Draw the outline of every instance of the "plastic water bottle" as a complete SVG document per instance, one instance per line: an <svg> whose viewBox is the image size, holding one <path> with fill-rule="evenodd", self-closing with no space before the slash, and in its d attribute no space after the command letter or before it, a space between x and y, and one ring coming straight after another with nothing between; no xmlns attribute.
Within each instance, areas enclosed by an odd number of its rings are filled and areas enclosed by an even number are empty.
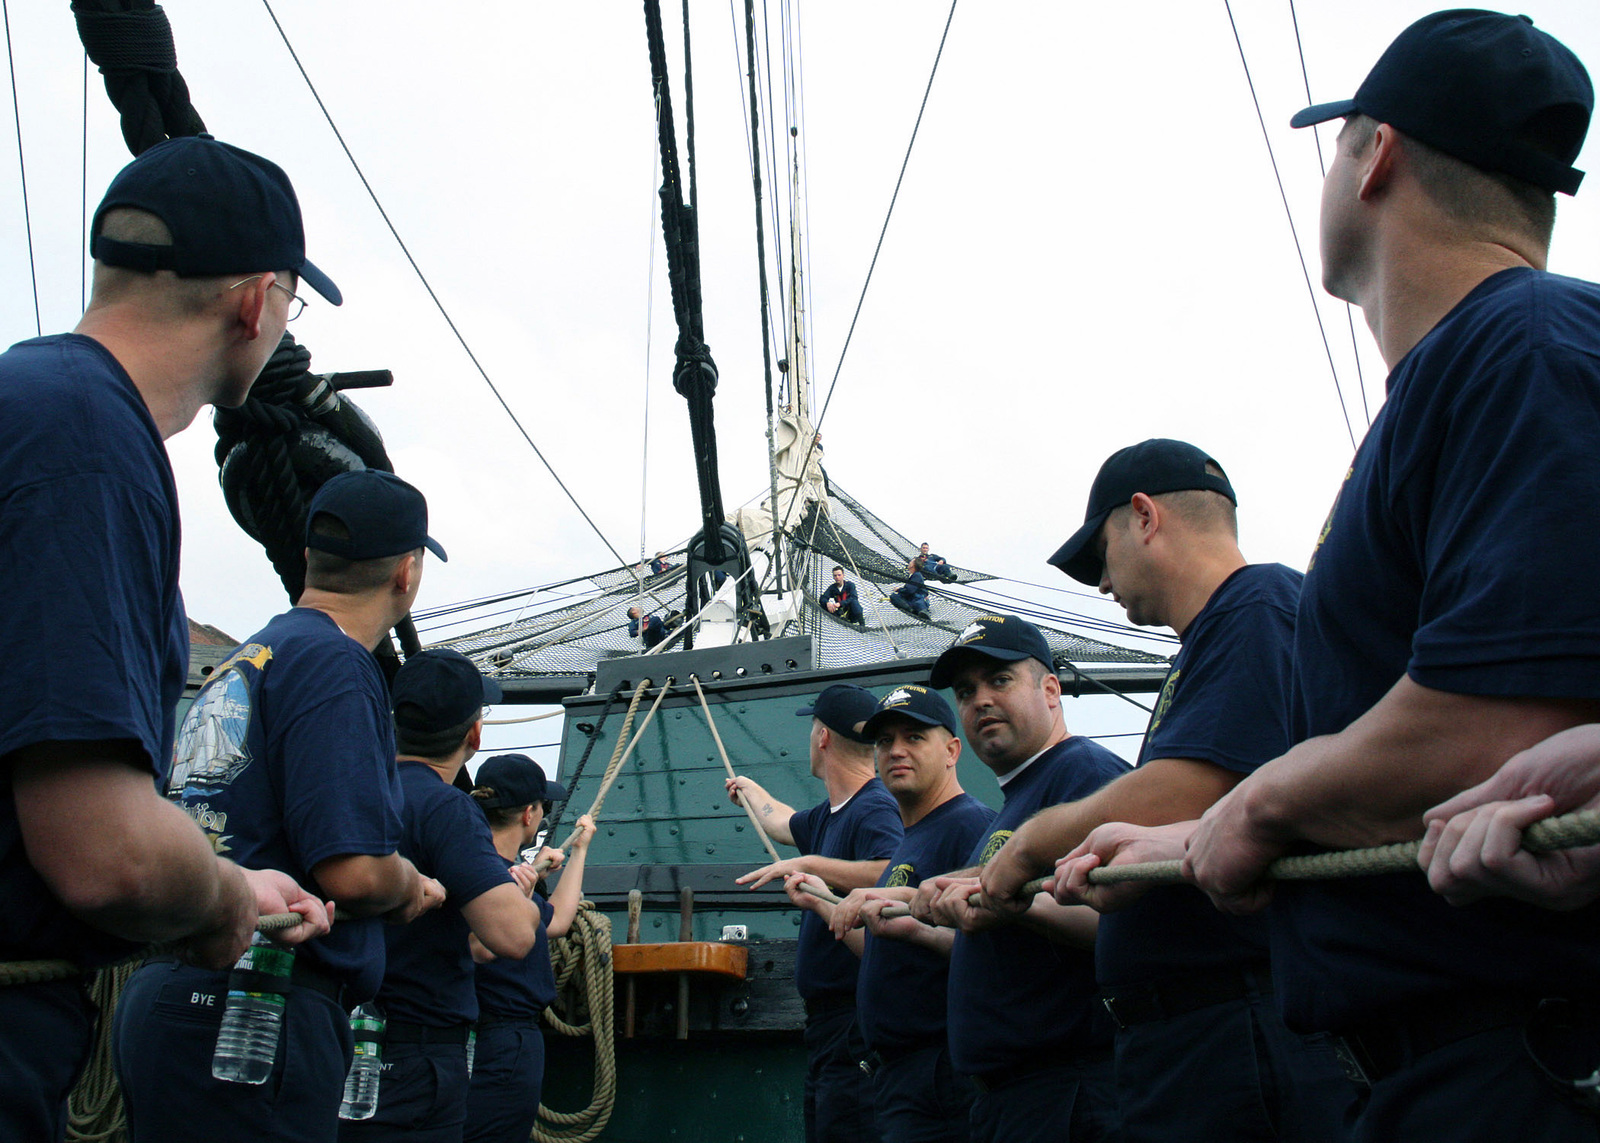
<svg viewBox="0 0 1600 1143"><path fill-rule="evenodd" d="M466 1044L466 1064L467 1076L470 1081L473 1073L475 1058L476 1031L473 1027L468 1033Z"/></svg>
<svg viewBox="0 0 1600 1143"><path fill-rule="evenodd" d="M212 1062L212 1077L228 1082L262 1084L270 1077L278 1048L294 956L293 950L274 946L258 932L229 975L227 999Z"/></svg>
<svg viewBox="0 0 1600 1143"><path fill-rule="evenodd" d="M353 1010L349 1017L354 1040L354 1055L346 1080L339 1118L346 1120L361 1120L373 1117L377 1104L385 1021L382 1011L376 1004L368 1002Z"/></svg>

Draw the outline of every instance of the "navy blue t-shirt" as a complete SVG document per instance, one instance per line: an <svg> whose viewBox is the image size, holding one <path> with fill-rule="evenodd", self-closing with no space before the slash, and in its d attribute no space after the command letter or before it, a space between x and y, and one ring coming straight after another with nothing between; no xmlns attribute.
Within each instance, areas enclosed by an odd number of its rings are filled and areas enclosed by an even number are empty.
<svg viewBox="0 0 1600 1143"><path fill-rule="evenodd" d="M373 655L320 610L297 607L274 618L215 670L195 699L179 730L166 792L196 820L219 853L248 868L282 870L308 889L316 885L311 869L327 858L349 855L383 856L396 851L401 838L401 790L396 772L392 721L385 684ZM296 956L323 964L353 989L354 1004L374 996L384 972L383 921L375 918L339 921L328 934L298 947Z"/></svg>
<svg viewBox="0 0 1600 1143"><path fill-rule="evenodd" d="M1600 696L1600 608L1595 605L1600 532L1581 518L1600 483L1600 286L1525 269L1499 272L1478 286L1399 362L1389 377L1387 402L1363 442L1328 518L1301 596L1293 679L1292 728L1294 740L1341 731L1380 700L1404 674L1423 686L1463 695ZM1298 1029L1337 1029L1405 1002L1448 991L1511 990L1537 995L1600 993L1600 907L1560 913L1499 899L1452 908L1415 873L1280 886L1272 912L1275 970L1287 1020Z"/></svg>
<svg viewBox="0 0 1600 1143"><path fill-rule="evenodd" d="M957 933L949 966L948 1023L951 1059L958 1072L980 1075L1034 1061L1110 1045L1110 1021L1097 999L1093 951L1054 943L1030 930L1014 923L976 934ZM1046 751L1003 787L1004 803L986 837L971 851L963 867L979 866L995 854L1020 824L1044 807L1079 800L1129 770L1124 761L1098 743L1074 735Z"/></svg>
<svg viewBox="0 0 1600 1143"><path fill-rule="evenodd" d="M877 1051L902 1050L945 1038L948 959L938 952L906 941L876 937L866 932L857 985L858 1023L869 1047ZM919 886L923 881L966 866L968 855L986 835L996 812L969 794L963 793L941 804L908 829L877 883L879 887Z"/></svg>
<svg viewBox="0 0 1600 1143"><path fill-rule="evenodd" d="M475 983L480 1019L490 1017L536 1019L556 998L556 985L550 956L547 931L554 914L553 905L537 892L532 899L540 910L541 922L535 946L528 955L520 960L501 958L475 966Z"/></svg>
<svg viewBox="0 0 1600 1143"><path fill-rule="evenodd" d="M852 602L858 601L858 592L856 586L852 581L845 580L842 585L837 583L832 584L821 594L820 603L825 607L831 600L838 600L841 612Z"/></svg>
<svg viewBox="0 0 1600 1143"><path fill-rule="evenodd" d="M897 804L880 779L873 777L834 813L826 799L810 809L792 814L789 827L800 852L849 861L889 859L904 835ZM795 978L802 999L813 1000L832 994L855 995L859 959L842 943L837 940L818 914L806 909L802 914L797 943Z"/></svg>
<svg viewBox="0 0 1600 1143"><path fill-rule="evenodd" d="M438 880L447 891L444 903L408 924L385 926L387 963L378 998L390 1020L442 1026L477 1020L478 1011L469 943L470 926L460 910L486 891L502 884L514 884L504 859L495 851L487 819L468 794L444 781L431 767L420 761L400 760L397 766L405 801L402 810L403 834L399 851L424 874Z"/></svg>
<svg viewBox="0 0 1600 1143"><path fill-rule="evenodd" d="M171 752L174 713L187 673L188 629L178 588L180 523L172 471L159 431L132 380L107 350L87 336L63 335L21 342L0 358L0 633L0 759L21 748L51 741L123 740L137 743L156 782L163 778ZM115 961L135 946L72 918L34 872L24 850L16 814L10 766L0 764L0 900L5 901L0 959L64 957L89 966Z"/></svg>
<svg viewBox="0 0 1600 1143"><path fill-rule="evenodd" d="M1140 764L1159 757L1204 761L1243 776L1283 753L1289 746L1288 697L1296 609L1303 575L1279 563L1241 567L1219 586L1185 631L1182 647L1167 676L1141 749ZM1151 891L1132 906L1101 917L1096 940L1097 975L1102 986L1114 986L1197 972L1266 962L1269 953L1265 915L1238 917L1222 913L1199 890L1188 886L1162 886Z"/></svg>

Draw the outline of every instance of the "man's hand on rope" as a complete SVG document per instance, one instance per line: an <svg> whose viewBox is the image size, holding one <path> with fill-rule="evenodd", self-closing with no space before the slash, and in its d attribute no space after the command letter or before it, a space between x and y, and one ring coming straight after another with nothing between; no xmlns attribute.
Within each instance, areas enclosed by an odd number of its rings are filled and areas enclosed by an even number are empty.
<svg viewBox="0 0 1600 1143"><path fill-rule="evenodd" d="M982 931L1001 923L1002 918L990 910L977 907L969 903L969 897L981 889L977 874L967 875L945 875L922 882L911 902L912 916L927 924L959 929L969 933Z"/></svg>
<svg viewBox="0 0 1600 1143"><path fill-rule="evenodd" d="M416 885L411 897L407 902L383 915L384 920L391 924L407 924L442 904L446 898L446 891L442 884L433 878L418 873Z"/></svg>
<svg viewBox="0 0 1600 1143"><path fill-rule="evenodd" d="M331 929L335 908L334 901L323 901L299 885L293 878L277 870L246 870L244 874L254 890L258 916L296 912L302 917L301 922L291 927L274 931L270 935L274 942L286 945L296 945L328 933Z"/></svg>
<svg viewBox="0 0 1600 1143"><path fill-rule="evenodd" d="M855 889L845 896L833 910L830 925L836 939L843 939L846 933L864 924L863 908L872 900L901 903L908 902L914 891L905 888L891 889L869 887Z"/></svg>
<svg viewBox="0 0 1600 1143"><path fill-rule="evenodd" d="M752 889L757 889L776 878L786 878L792 874L806 874L806 857L802 855L772 863L736 878L736 884L747 885ZM816 881L821 884L820 877Z"/></svg>
<svg viewBox="0 0 1600 1143"><path fill-rule="evenodd" d="M1265 874L1272 861L1284 855L1289 845L1285 840L1272 834L1252 819L1247 803L1264 771L1258 771L1216 802L1202 817L1189 840L1183 866L1183 876L1203 890L1224 913L1245 914L1261 911L1271 900L1274 884Z"/></svg>
<svg viewBox="0 0 1600 1143"><path fill-rule="evenodd" d="M1492 777L1424 813L1427 829L1418 858L1433 888L1453 904L1462 905L1490 895L1505 896L1548 908L1566 910L1581 907L1600 897L1600 845L1535 853L1522 849L1523 831L1534 822L1553 815L1600 806L1600 725L1589 724L1565 730L1512 757Z"/></svg>
<svg viewBox="0 0 1600 1143"><path fill-rule="evenodd" d="M859 914L862 925L875 937L892 939L921 944L923 939L930 930L929 926L911 916L902 914L894 917L883 917L884 910L901 902L891 898L873 897L864 902Z"/></svg>
<svg viewBox="0 0 1600 1143"><path fill-rule="evenodd" d="M1026 914L1032 906L1034 895L1023 891L1024 884L1044 871L1036 867L1018 842L1021 830L1011 836L1000 849L982 868L979 878L987 910L1004 919L1015 920Z"/></svg>
<svg viewBox="0 0 1600 1143"><path fill-rule="evenodd" d="M1133 882L1111 885L1091 885L1088 879L1091 870L1103 867L1182 859L1185 854L1185 844L1198 823L1192 821L1153 827L1136 826L1125 823L1107 823L1096 828L1073 850L1057 862L1055 876L1045 884L1060 905L1085 904L1101 913L1112 912L1130 905L1155 886L1151 882Z"/></svg>
<svg viewBox="0 0 1600 1143"><path fill-rule="evenodd" d="M831 922L835 906L809 890L814 890L831 895L830 890L822 879L813 874L802 872L791 872L784 875L784 889L790 900L797 907L815 912L826 922Z"/></svg>
<svg viewBox="0 0 1600 1143"><path fill-rule="evenodd" d="M255 932L260 914L255 886L247 871L231 862L217 858L220 882L217 901L211 913L211 925L187 937L180 944L182 958L199 967L214 970L225 970L231 967L248 946Z"/></svg>

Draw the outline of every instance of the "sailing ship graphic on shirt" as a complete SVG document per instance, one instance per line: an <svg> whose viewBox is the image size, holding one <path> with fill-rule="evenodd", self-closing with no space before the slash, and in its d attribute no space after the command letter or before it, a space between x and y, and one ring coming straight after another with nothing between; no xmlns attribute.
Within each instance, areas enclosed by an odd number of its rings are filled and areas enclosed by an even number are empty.
<svg viewBox="0 0 1600 1143"><path fill-rule="evenodd" d="M248 766L252 760L247 741L253 685L272 657L271 648L255 643L245 645L219 667L198 694L178 732L165 794L174 801L213 794L231 784Z"/></svg>

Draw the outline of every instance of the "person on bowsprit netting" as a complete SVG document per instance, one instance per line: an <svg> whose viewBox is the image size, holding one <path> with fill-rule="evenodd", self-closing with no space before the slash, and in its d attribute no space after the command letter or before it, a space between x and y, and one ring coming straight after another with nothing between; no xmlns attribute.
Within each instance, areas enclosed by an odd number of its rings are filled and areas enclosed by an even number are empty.
<svg viewBox="0 0 1600 1143"><path fill-rule="evenodd" d="M228 975L171 959L149 962L129 979L117 1008L114 1051L133 1140L286 1139L332 1141L353 1044L348 1011L376 995L385 966L384 921L405 924L442 903L444 889L400 854L402 801L388 691L373 651L414 605L424 570L424 551L444 560L443 549L427 533L427 504L419 491L391 473L365 470L335 475L316 492L308 508L305 590L294 608L270 621L210 675L179 730L165 792L195 818L215 848L245 866L278 866L337 903L345 918L296 952L273 1075L260 1086L215 1080L211 1064L228 991Z"/></svg>
<svg viewBox="0 0 1600 1143"><path fill-rule="evenodd" d="M770 864L736 879L753 890L780 876L787 882L798 874L813 874L840 893L870 886L880 877L903 834L897 803L874 773L873 748L859 729L878 706L872 693L854 685L838 684L826 688L811 704L795 712L812 720L809 741L810 773L827 787L824 800L800 812L772 797L761 785L742 775L726 780L730 801L743 796L767 835L779 843L798 847L803 855ZM865 1051L855 1014L858 957L834 938L819 914L804 912L797 940L795 982L805 1005L808 1064L805 1097L806 1143L877 1143L871 1084L859 1065Z"/></svg>
<svg viewBox="0 0 1600 1143"><path fill-rule="evenodd" d="M392 692L398 770L403 793L401 853L444 886L447 896L442 906L409 924L385 929L386 967L376 1000L386 1015L382 1076L375 1113L368 1119L340 1121L340 1141L413 1140L460 1141L467 1113L469 1083L468 1038L479 1015L474 982L474 950L519 959L534 950L543 920L495 848L489 825L468 794L455 783L480 744L485 706L501 700L501 688L458 651L435 647L411 656L396 674Z"/></svg>
<svg viewBox="0 0 1600 1143"><path fill-rule="evenodd" d="M897 608L923 620L930 619L929 601L923 572L924 562L920 556L914 558L907 566L908 577L905 583L889 595L890 602Z"/></svg>
<svg viewBox="0 0 1600 1143"><path fill-rule="evenodd" d="M945 582L956 582L958 578L944 557L930 552L930 545L924 541L920 546L920 557L924 564L924 573Z"/></svg>
<svg viewBox="0 0 1600 1143"><path fill-rule="evenodd" d="M845 577L844 568L836 565L832 570L833 584L821 594L820 603L828 612L843 620L861 625L865 623L864 611L856 584Z"/></svg>
<svg viewBox="0 0 1600 1143"><path fill-rule="evenodd" d="M963 1143L970 1138L968 1115L975 1092L968 1081L954 1072L949 1056L946 1027L948 960L956 931L927 925L911 917L883 918L885 904L909 901L920 882L960 867L988 831L995 812L962 790L955 768L961 749L958 718L938 692L907 684L886 693L862 731L874 740L877 772L898 804L905 835L873 889L855 889L836 907L810 895L795 894L796 903L820 913L835 934L861 955L857 989L857 1018L869 1053L862 1067L870 1068L876 1097L875 1118L884 1143Z"/></svg>
<svg viewBox="0 0 1600 1143"><path fill-rule="evenodd" d="M1024 821L1045 807L1086 797L1128 770L1123 760L1097 743L1068 731L1061 708L1061 692L1047 641L1038 628L1013 615L983 615L974 620L934 664L928 686L952 689L968 743L999 779L1005 803L989 829L968 854L963 871L922 881L910 905L917 920L963 929L954 938L950 961L947 1023L952 1064L979 1087L970 1115L974 1143L1081 1143L1119 1138L1119 1119L1111 1053L1112 1025L1096 993L1093 947L1097 916L1085 906L1062 907L1047 894L1037 894L1025 916L1010 924L970 904L980 868Z"/></svg>
<svg viewBox="0 0 1600 1143"><path fill-rule="evenodd" d="M665 552L658 552L654 558L649 563L649 571L652 576L662 575L674 569L675 565L668 560Z"/></svg>
<svg viewBox="0 0 1600 1143"><path fill-rule="evenodd" d="M1425 812L1491 776L1512 757L1560 731L1600 718L1600 631L1593 619L1600 532L1572 525L1571 510L1600 485L1600 452L1593 448L1600 377L1600 285L1546 273L1556 192L1574 193L1582 174L1574 168L1593 111L1593 84L1569 49L1522 17L1455 9L1422 18L1395 38L1351 99L1301 110L1296 127L1343 117L1321 196L1322 282L1330 293L1361 307L1389 370L1386 403L1347 469L1306 575L1297 615L1290 712L1292 746L1244 779L1173 846L1197 884L1231 912L1269 907L1274 947L1294 950L1274 963L1276 995L1289 1027L1338 1036L1357 1092L1356 1140L1561 1142L1596 1139L1594 1075L1600 1054L1600 905L1558 913L1507 899L1454 908L1417 875L1274 883L1265 872L1275 858L1312 847L1352 848L1421 838Z"/></svg>
<svg viewBox="0 0 1600 1143"><path fill-rule="evenodd" d="M568 799L564 786L546 779L539 765L524 754L507 754L487 759L476 774L471 795L490 822L496 850L540 912L541 926L534 950L521 959L498 958L477 963L475 985L479 1004L478 1037L463 1143L526 1143L532 1131L541 1098L544 1067L544 1047L540 1015L557 997L548 941L568 933L582 900L582 879L587 848L594 834L594 822L588 814L577 818L570 860L557 849L545 846L538 856L551 859L551 871L561 868L560 882L548 899L536 891L533 865L522 861L521 853L539 837L553 804Z"/></svg>
<svg viewBox="0 0 1600 1143"><path fill-rule="evenodd" d="M165 441L188 426L202 405L239 406L297 310L300 279L336 306L340 291L307 260L300 209L287 176L271 162L205 136L169 140L145 151L116 176L92 218L92 298L73 333L22 341L0 357L0 579L5 601L0 636L0 765L6 789L0 813L0 961L64 959L90 969L126 958L148 942L181 942L185 957L208 968L227 969L249 943L259 914L296 910L306 920L274 938L292 944L328 931L322 902L286 874L237 866L157 790L171 764L176 706L187 675L188 629L179 590L179 506ZM66 1099L89 1052L95 1016L81 975L69 979L0 987L0 1139L59 1140L66 1129Z"/></svg>
<svg viewBox="0 0 1600 1143"><path fill-rule="evenodd" d="M1133 624L1172 627L1182 642L1156 704L1135 770L1081 800L1044 809L1017 829L980 875L986 896L998 911L1020 908L1016 893L1106 822L1138 822L1150 826L1193 820L1255 768L1281 753L1288 736L1288 687L1301 574L1279 564L1248 565L1238 547L1235 491L1219 464L1193 444L1157 438L1117 451L1102 465L1090 492L1084 522L1048 561L1075 579L1113 596ZM1126 1143L1153 1143L1178 1138L1310 1143L1343 1140L1343 1118L1353 1095L1330 1048L1288 1031L1273 1002L1266 919L1222 914L1194 887L1168 885L1100 918L1095 948L1096 972L1104 1003L1116 1022L1116 1081Z"/></svg>
<svg viewBox="0 0 1600 1143"><path fill-rule="evenodd" d="M645 614L636 604L628 609L628 632L630 637L640 638L646 650L656 647L665 639L667 633L665 625L661 618L652 613Z"/></svg>

